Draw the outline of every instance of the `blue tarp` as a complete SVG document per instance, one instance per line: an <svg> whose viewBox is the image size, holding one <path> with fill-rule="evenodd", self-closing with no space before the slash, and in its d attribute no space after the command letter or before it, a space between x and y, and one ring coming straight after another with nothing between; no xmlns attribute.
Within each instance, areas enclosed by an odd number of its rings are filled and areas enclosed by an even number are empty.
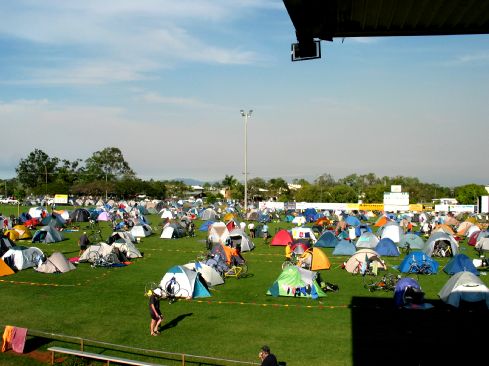
<svg viewBox="0 0 489 366"><path fill-rule="evenodd" d="M216 221L210 220L209 220L205 222L200 226L199 231L203 231L204 232L208 230L209 226L210 226Z"/></svg>

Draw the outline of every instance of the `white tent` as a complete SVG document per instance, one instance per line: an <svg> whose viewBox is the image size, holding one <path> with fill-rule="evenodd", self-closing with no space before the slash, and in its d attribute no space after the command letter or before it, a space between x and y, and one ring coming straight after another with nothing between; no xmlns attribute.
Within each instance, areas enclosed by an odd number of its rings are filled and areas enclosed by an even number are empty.
<svg viewBox="0 0 489 366"><path fill-rule="evenodd" d="M39 248L35 247L15 247L8 250L1 258L7 263L8 258L15 268L20 271L21 270L39 265L42 261L44 254Z"/></svg>
<svg viewBox="0 0 489 366"><path fill-rule="evenodd" d="M230 238L232 242L232 246L235 247L239 244L241 248L241 252L250 251L255 247L254 243L251 240L241 229L236 228L229 233L229 238Z"/></svg>
<svg viewBox="0 0 489 366"><path fill-rule="evenodd" d="M438 294L441 300L450 305L458 308L461 300L468 302L475 302L484 301L489 309L489 288L485 285L481 279L472 273L467 271L461 271L452 276L443 287Z"/></svg>
<svg viewBox="0 0 489 366"><path fill-rule="evenodd" d="M215 222L210 226L209 231L209 237L208 235L209 240L213 243L219 243L224 244L229 236L229 232L225 223L223 222Z"/></svg>
<svg viewBox="0 0 489 366"><path fill-rule="evenodd" d="M46 273L65 273L72 270L77 269L74 265L66 259L62 253L58 252L54 252L46 261L36 267L35 270L39 272Z"/></svg>
<svg viewBox="0 0 489 366"><path fill-rule="evenodd" d="M388 222L387 224L382 227L379 231L380 231L380 239L386 238L390 238L394 243L398 243L401 241L402 237L404 234L403 230L397 223L393 222Z"/></svg>
<svg viewBox="0 0 489 366"><path fill-rule="evenodd" d="M489 251L489 238L487 237L481 237L477 242L474 248L480 251Z"/></svg>
<svg viewBox="0 0 489 366"><path fill-rule="evenodd" d="M358 239L355 245L356 245L357 248L372 248L372 249L376 247L379 241L379 239L371 232L364 232Z"/></svg>
<svg viewBox="0 0 489 366"><path fill-rule="evenodd" d="M33 207L29 209L28 214L33 218L41 218L43 212L45 212L47 215L47 211L42 207Z"/></svg>
<svg viewBox="0 0 489 366"><path fill-rule="evenodd" d="M348 259L345 265L345 269L350 273L356 274L360 272L363 264L368 260L372 266L378 269L388 269L378 253L371 249L360 249Z"/></svg>
<svg viewBox="0 0 489 366"><path fill-rule="evenodd" d="M159 217L166 219L166 218L171 219L175 218L174 217L173 213L171 211L167 209L163 209L161 212L161 216Z"/></svg>
<svg viewBox="0 0 489 366"><path fill-rule="evenodd" d="M79 258L79 262L87 262L91 261L96 257L106 257L113 252L113 247L103 242L95 245L90 245L82 254ZM94 255L90 254L94 252L97 253L97 256L92 256Z"/></svg>
<svg viewBox="0 0 489 366"><path fill-rule="evenodd" d="M112 243L112 247L118 248L128 259L139 258L143 257L141 253L132 242L128 241L127 241L123 243L117 242Z"/></svg>
<svg viewBox="0 0 489 366"><path fill-rule="evenodd" d="M458 251L458 244L456 240L455 240L453 236L443 231L439 231L437 232L433 232L428 239L425 244L423 251L425 254L431 257L436 248L434 248L442 242L446 243L450 245L451 249L452 257L456 255Z"/></svg>
<svg viewBox="0 0 489 366"><path fill-rule="evenodd" d="M130 232L132 236L136 238L141 237L146 237L152 234L152 230L150 226L146 224L140 224L142 225L137 225L133 226Z"/></svg>
<svg viewBox="0 0 489 366"><path fill-rule="evenodd" d="M171 239L173 235L175 228L169 225L163 228L160 238L167 239Z"/></svg>
<svg viewBox="0 0 489 366"><path fill-rule="evenodd" d="M206 282L208 286L214 286L219 285L225 282L216 269L204 263L200 262L190 262L183 266L193 271L199 272L202 276Z"/></svg>
<svg viewBox="0 0 489 366"><path fill-rule="evenodd" d="M198 278L197 272L191 270L183 266L174 266L168 270L168 271L163 277L159 285L163 290L168 292L168 287L173 286L173 296L180 298L207 297L211 295Z"/></svg>
<svg viewBox="0 0 489 366"><path fill-rule="evenodd" d="M307 221L305 217L303 216L297 216L293 218L291 222L294 224L299 225L299 226L305 224Z"/></svg>

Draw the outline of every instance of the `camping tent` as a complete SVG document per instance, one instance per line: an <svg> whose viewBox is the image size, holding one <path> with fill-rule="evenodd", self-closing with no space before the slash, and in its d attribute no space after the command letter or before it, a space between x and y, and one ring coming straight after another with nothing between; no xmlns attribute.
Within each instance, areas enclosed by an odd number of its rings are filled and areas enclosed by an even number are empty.
<svg viewBox="0 0 489 366"><path fill-rule="evenodd" d="M251 240L241 229L237 228L236 228L229 233L229 237L231 240L231 245L234 249L235 248L239 245L241 248L241 252L250 251L255 247L254 243Z"/></svg>
<svg viewBox="0 0 489 366"><path fill-rule="evenodd" d="M379 240L376 235L371 232L364 232L358 239L355 244L357 248L375 248L379 242Z"/></svg>
<svg viewBox="0 0 489 366"><path fill-rule="evenodd" d="M410 287L420 290L421 290L421 288L419 284L415 279L407 277L399 279L399 280L396 284L394 291L394 301L396 306L401 306L406 305L404 299L404 294L407 288Z"/></svg>
<svg viewBox="0 0 489 366"><path fill-rule="evenodd" d="M387 238L384 238L380 240L375 248L375 250L379 255L384 256L394 256L396 257L400 255L399 249L396 245L391 239Z"/></svg>
<svg viewBox="0 0 489 366"><path fill-rule="evenodd" d="M417 250L421 250L425 247L425 243L423 239L419 236L413 233L406 233L402 238L398 245L401 248L405 248L408 244L410 248L410 249Z"/></svg>
<svg viewBox="0 0 489 366"><path fill-rule="evenodd" d="M379 269L387 269L386 265L377 252L371 249L360 249L348 259L345 265L345 269L350 273L356 274L361 272L360 271L363 265L364 266L367 260L372 267Z"/></svg>
<svg viewBox="0 0 489 366"><path fill-rule="evenodd" d="M437 232L433 232L428 239L425 244L423 251L425 253L429 256L431 256L438 252L441 247L450 246L451 250L451 256L455 256L458 251L458 245L457 241L453 237L453 236L443 231L439 231Z"/></svg>
<svg viewBox="0 0 489 366"><path fill-rule="evenodd" d="M16 273L2 260L4 259L0 259L0 277L5 276L6 276Z"/></svg>
<svg viewBox="0 0 489 366"><path fill-rule="evenodd" d="M405 273L414 272L412 267L413 263L420 265L424 264L429 265L430 271L432 274L436 274L438 270L439 266L438 262L424 253L419 251L412 252L404 258L398 267L400 272Z"/></svg>
<svg viewBox="0 0 489 366"><path fill-rule="evenodd" d="M218 219L218 215L215 210L211 208L206 208L208 209L203 210L200 215L203 221L214 220Z"/></svg>
<svg viewBox="0 0 489 366"><path fill-rule="evenodd" d="M356 251L356 247L355 246L351 241L342 239L344 240L339 241L332 253L332 255L340 255L349 256L353 255Z"/></svg>
<svg viewBox="0 0 489 366"><path fill-rule="evenodd" d="M88 222L90 217L90 213L87 209L81 208L77 208L79 209L75 209L70 215L70 218L72 222Z"/></svg>
<svg viewBox="0 0 489 366"><path fill-rule="evenodd" d="M459 253L453 257L449 263L444 267L443 271L449 275L453 275L459 272L466 271L470 272L478 276L479 274L478 270L477 270L472 261L469 257L464 254Z"/></svg>
<svg viewBox="0 0 489 366"><path fill-rule="evenodd" d="M29 247L17 246L8 250L2 257L5 263L9 264L9 267L15 270L21 270L32 267L36 266L41 263L44 256L43 252L39 248L33 247Z"/></svg>
<svg viewBox="0 0 489 366"><path fill-rule="evenodd" d="M152 230L150 226L146 224L141 224L139 225L135 225L131 228L130 232L133 237L138 238L150 236L152 234Z"/></svg>
<svg viewBox="0 0 489 366"><path fill-rule="evenodd" d="M0 256L1 256L11 248L16 245L8 238L6 237L0 237Z"/></svg>
<svg viewBox="0 0 489 366"><path fill-rule="evenodd" d="M334 248L339 242L338 238L335 236L334 232L330 231L331 230L326 230L320 237L316 243L313 245L316 247L327 247Z"/></svg>
<svg viewBox="0 0 489 366"><path fill-rule="evenodd" d="M160 287L165 290L172 281L176 281L178 284L176 292L173 295L180 298L187 298L210 297L210 293L200 279L197 272L191 270L183 266L176 265L170 268L165 274L160 282Z"/></svg>
<svg viewBox="0 0 489 366"><path fill-rule="evenodd" d="M23 239L28 239L32 238L32 236L31 232L26 226L22 225L15 225L13 228L13 230L17 231L17 232L19 235L18 239L22 240Z"/></svg>
<svg viewBox="0 0 489 366"><path fill-rule="evenodd" d="M325 253L321 249L316 247L310 248L299 257L298 264L300 267L314 271L326 269L330 269L331 265L329 259Z"/></svg>
<svg viewBox="0 0 489 366"><path fill-rule="evenodd" d="M36 267L35 270L42 273L64 273L76 269L74 265L66 259L62 253L58 252L55 252L41 264Z"/></svg>
<svg viewBox="0 0 489 366"><path fill-rule="evenodd" d="M64 240L64 238L61 232L57 231L53 226L44 226L35 232L35 233L32 238L32 243L50 243L59 242L63 240Z"/></svg>
<svg viewBox="0 0 489 366"><path fill-rule="evenodd" d="M117 248L124 256L125 258L130 259L137 258L141 258L142 254L139 250L131 241L127 240L123 242L114 242L112 245L113 248Z"/></svg>
<svg viewBox="0 0 489 366"><path fill-rule="evenodd" d="M403 230L400 226L400 225L395 222L389 222L381 228L379 230L377 233L380 237L380 239L386 238L390 238L394 243L399 243L401 240L404 234Z"/></svg>
<svg viewBox="0 0 489 366"><path fill-rule="evenodd" d="M208 286L214 286L219 285L224 283L223 279L217 270L209 265L201 262L190 262L183 266L193 271L199 272L203 278L206 282Z"/></svg>
<svg viewBox="0 0 489 366"><path fill-rule="evenodd" d="M229 232L224 222L215 222L210 226L208 239L213 243L221 243L221 244L225 243L227 239L229 236Z"/></svg>
<svg viewBox="0 0 489 366"><path fill-rule="evenodd" d="M176 223L172 223L163 228L160 238L166 239L179 238L185 237L186 233L185 229L180 224Z"/></svg>
<svg viewBox="0 0 489 366"><path fill-rule="evenodd" d="M315 299L326 296L325 294L316 281L316 273L296 266L286 266L275 282L272 285L267 292L267 295L278 296L301 297L305 297Z"/></svg>
<svg viewBox="0 0 489 366"><path fill-rule="evenodd" d="M289 231L285 230L286 229L281 229L274 235L270 243L270 246L285 246L293 242L293 240L292 236Z"/></svg>
<svg viewBox="0 0 489 366"><path fill-rule="evenodd" d="M489 288L485 285L481 279L472 273L467 271L463 271L457 273L448 279L448 280L438 294L442 301L455 307L460 307L460 301L475 303L474 302L484 301L487 307L489 308Z"/></svg>
<svg viewBox="0 0 489 366"><path fill-rule="evenodd" d="M477 242L474 248L479 251L489 251L489 237L481 237Z"/></svg>

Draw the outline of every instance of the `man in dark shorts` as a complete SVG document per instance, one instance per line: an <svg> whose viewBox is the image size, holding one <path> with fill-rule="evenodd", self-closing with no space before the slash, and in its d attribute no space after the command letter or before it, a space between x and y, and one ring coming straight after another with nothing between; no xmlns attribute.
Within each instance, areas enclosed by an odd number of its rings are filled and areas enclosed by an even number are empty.
<svg viewBox="0 0 489 366"><path fill-rule="evenodd" d="M159 334L159 326L163 319L160 309L160 300L162 296L162 292L161 288L157 288L153 290L149 300L149 308L151 320L150 327L150 335L155 336Z"/></svg>
<svg viewBox="0 0 489 366"><path fill-rule="evenodd" d="M82 236L80 238L78 242L80 249L79 255L80 257L87 248L90 243L90 242L87 235L86 236L86 232L84 232Z"/></svg>

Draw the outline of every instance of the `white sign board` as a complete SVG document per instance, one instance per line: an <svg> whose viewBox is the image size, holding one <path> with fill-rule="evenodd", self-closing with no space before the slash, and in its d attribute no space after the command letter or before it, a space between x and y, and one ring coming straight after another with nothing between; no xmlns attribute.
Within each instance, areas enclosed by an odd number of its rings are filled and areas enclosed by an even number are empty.
<svg viewBox="0 0 489 366"><path fill-rule="evenodd" d="M401 185L391 185L391 192L394 193L400 193L402 192L402 188Z"/></svg>

